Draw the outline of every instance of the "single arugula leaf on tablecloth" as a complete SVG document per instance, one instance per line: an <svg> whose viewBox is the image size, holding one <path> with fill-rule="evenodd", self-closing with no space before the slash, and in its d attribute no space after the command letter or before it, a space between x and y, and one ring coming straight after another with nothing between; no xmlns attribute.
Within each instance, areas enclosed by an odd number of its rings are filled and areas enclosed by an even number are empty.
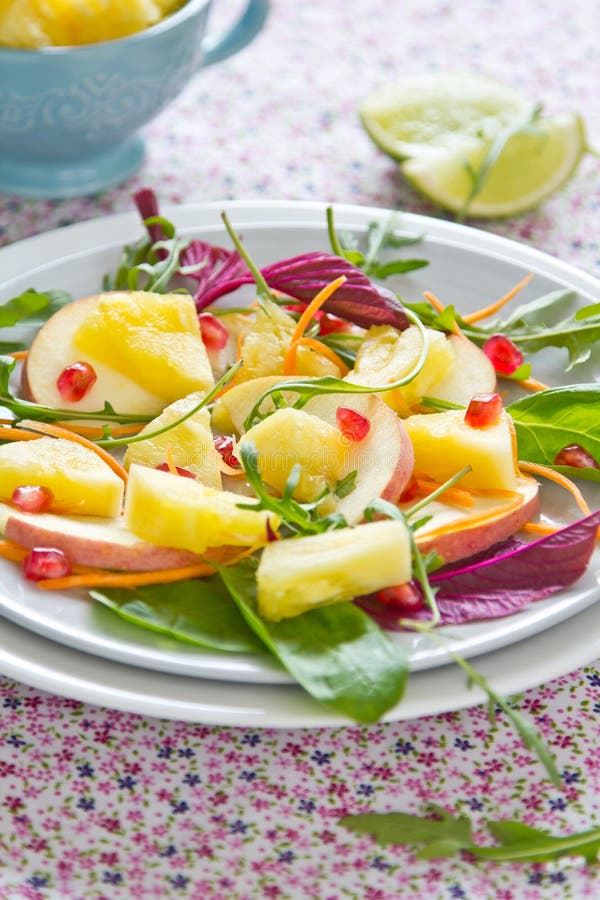
<svg viewBox="0 0 600 900"><path fill-rule="evenodd" d="M600 827L565 836L556 836L516 821L489 821L485 824L492 835L498 842L498 846L484 846L473 843L471 822L466 816L454 816L439 806L430 806L435 818L404 813L371 813L346 816L339 820L340 825L353 832L371 834L380 846L399 845L419 847L415 855L419 858L437 858L453 856L464 849L476 858L497 862L544 862L567 857L583 857L588 864L597 863L600 850Z"/></svg>
<svg viewBox="0 0 600 900"><path fill-rule="evenodd" d="M93 598L111 609L124 619L144 628L167 634L184 641L213 649L230 652L264 652L263 646L246 623L219 576L215 576L170 584L160 584L137 587L134 593L128 589L95 589L89 592Z"/></svg>
<svg viewBox="0 0 600 900"><path fill-rule="evenodd" d="M308 693L329 708L361 723L373 723L402 698L408 677L408 665L402 650L361 610L351 603L339 603L314 609L288 620L269 622L260 617L257 610L256 559L248 559L227 567L215 566L245 619L264 644Z"/></svg>
<svg viewBox="0 0 600 900"><path fill-rule="evenodd" d="M565 466L554 466L554 460L557 454L568 445L577 444L584 448L591 456L600 462L600 384L594 382L586 384L567 385L542 391L522 398L510 404L507 409L514 423L517 438L518 454L520 459L553 467L569 477L600 481L600 470L592 467L576 468Z"/></svg>

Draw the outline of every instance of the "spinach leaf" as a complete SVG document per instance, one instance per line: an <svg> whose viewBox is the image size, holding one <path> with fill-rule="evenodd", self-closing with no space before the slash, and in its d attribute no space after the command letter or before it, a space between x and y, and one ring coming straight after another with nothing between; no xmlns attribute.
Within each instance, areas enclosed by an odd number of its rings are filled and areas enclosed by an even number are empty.
<svg viewBox="0 0 600 900"><path fill-rule="evenodd" d="M315 609L294 618L277 622L266 622L257 613L256 560L249 559L228 567L219 567L220 575L250 627L303 688L318 701L342 714L362 723L375 722L403 696L408 674L408 666L402 650L361 610L352 603L341 603Z"/></svg>
<svg viewBox="0 0 600 900"><path fill-rule="evenodd" d="M208 648L231 652L264 652L264 648L243 619L219 576L215 575L204 579L168 584L153 585L138 587L135 592L127 589L96 589L89 592L93 598L111 609L126 620L142 627L170 635L178 639Z"/></svg>
<svg viewBox="0 0 600 900"><path fill-rule="evenodd" d="M582 478L600 482L600 470L593 468L576 468L565 466L553 466L554 457L565 447L571 444L579 444L600 463L600 383L583 384L553 388L521 398L508 406L507 411L512 417L517 435L518 453L520 459L551 466L572 478Z"/></svg>

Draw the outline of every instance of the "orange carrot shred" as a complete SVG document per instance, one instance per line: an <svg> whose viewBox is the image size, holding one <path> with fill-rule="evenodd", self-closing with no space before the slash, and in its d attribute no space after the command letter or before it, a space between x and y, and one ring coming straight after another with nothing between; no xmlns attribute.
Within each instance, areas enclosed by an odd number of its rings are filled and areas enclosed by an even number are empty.
<svg viewBox="0 0 600 900"><path fill-rule="evenodd" d="M0 441L34 440L39 438L41 435L23 431L19 429L6 426L2 426L0 429Z"/></svg>
<svg viewBox="0 0 600 900"><path fill-rule="evenodd" d="M336 290L347 280L345 276L339 276L338 278L326 285L319 291L308 305L300 317L295 328L290 340L290 344L284 360L283 370L285 374L296 374L296 358L299 342L314 315Z"/></svg>
<svg viewBox="0 0 600 900"><path fill-rule="evenodd" d="M474 498L472 494L465 490L453 487L450 487L442 493L443 502L469 508L474 505ZM416 486L418 493L426 496L437 490L441 485L434 481L417 477L416 480Z"/></svg>
<svg viewBox="0 0 600 900"><path fill-rule="evenodd" d="M530 273L520 281L506 294L498 300L489 305L471 313L462 316L463 320L469 324L474 324L492 315L501 309L507 303L511 300L530 282L533 277L533 273Z"/></svg>
<svg viewBox="0 0 600 900"><path fill-rule="evenodd" d="M165 449L165 457L168 468L171 473L175 475L179 474L175 463L173 457L172 450L170 442Z"/></svg>
<svg viewBox="0 0 600 900"><path fill-rule="evenodd" d="M20 350L7 354L11 357L16 360L22 360L27 358L29 350Z"/></svg>
<svg viewBox="0 0 600 900"><path fill-rule="evenodd" d="M105 433L101 426L75 424L71 422L61 422L60 427L79 435L90 438L103 438ZM134 424L110 427L110 437L116 437L132 435L137 435L145 426L141 424Z"/></svg>
<svg viewBox="0 0 600 900"><path fill-rule="evenodd" d="M346 375L349 370L345 363L333 349L316 339L307 337L300 338L300 345L305 346L313 350L328 359L339 368L342 376Z"/></svg>
<svg viewBox="0 0 600 900"><path fill-rule="evenodd" d="M442 303L433 293L426 291L423 295L434 309L439 313L443 313L446 307ZM460 335L462 334L461 330L455 320L452 326L452 330L455 335Z"/></svg>
<svg viewBox="0 0 600 900"><path fill-rule="evenodd" d="M43 590L64 590L80 587L115 587L134 588L140 586L152 584L171 583L198 577L202 577L214 574L215 569L206 563L199 563L195 565L157 571L139 572L111 572L101 569L80 574L76 574L54 579L44 579L37 582L37 586Z"/></svg>
<svg viewBox="0 0 600 900"><path fill-rule="evenodd" d="M555 534L561 527L554 525L547 525L537 522L529 522L522 526L521 530L528 533L544 535Z"/></svg>
<svg viewBox="0 0 600 900"><path fill-rule="evenodd" d="M591 512L587 503L581 492L571 479L560 473L544 465L525 461L519 461L519 468L524 472L546 478L554 482L568 491L572 495L580 510L586 515L590 515Z"/></svg>
<svg viewBox="0 0 600 900"><path fill-rule="evenodd" d="M516 381L520 386L526 389L530 390L534 392L542 391L548 389L548 385L534 378L529 378L525 379Z"/></svg>
<svg viewBox="0 0 600 900"><path fill-rule="evenodd" d="M61 427L52 424L39 422L30 420L22 420L19 424L19 428L29 429L52 437L70 440L93 451L127 484L128 474L126 469L109 453L105 449L98 446L91 441L84 437Z"/></svg>

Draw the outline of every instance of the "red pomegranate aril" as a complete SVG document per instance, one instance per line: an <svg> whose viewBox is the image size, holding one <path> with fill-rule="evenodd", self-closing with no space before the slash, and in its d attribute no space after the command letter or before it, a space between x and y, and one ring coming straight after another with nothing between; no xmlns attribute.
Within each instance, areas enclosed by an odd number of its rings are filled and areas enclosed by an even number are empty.
<svg viewBox="0 0 600 900"><path fill-rule="evenodd" d="M579 444L572 444L564 447L554 458L554 465L559 465L577 468L590 468L599 469L600 466L594 457Z"/></svg>
<svg viewBox="0 0 600 900"><path fill-rule="evenodd" d="M176 471L177 475L193 479L197 479L196 478L195 474L188 469L179 466L175 466ZM168 463L164 462L159 464L155 467L157 470L164 471L172 471Z"/></svg>
<svg viewBox="0 0 600 900"><path fill-rule="evenodd" d="M324 313L319 323L320 335L326 335L332 333L349 330L350 326L348 322L332 314Z"/></svg>
<svg viewBox="0 0 600 900"><path fill-rule="evenodd" d="M225 435L213 435L213 444L225 463L232 468L241 468L241 465L238 459L233 452L234 448L234 441L232 437Z"/></svg>
<svg viewBox="0 0 600 900"><path fill-rule="evenodd" d="M79 361L71 364L64 368L57 378L57 388L63 401L76 402L82 399L89 391L97 380L97 376L93 367L87 362Z"/></svg>
<svg viewBox="0 0 600 900"><path fill-rule="evenodd" d="M492 364L497 373L505 375L512 375L523 363L524 356L521 352L509 338L502 334L494 334L484 342L482 349Z"/></svg>
<svg viewBox="0 0 600 900"><path fill-rule="evenodd" d="M202 313L198 316L201 335L205 347L209 350L221 350L226 346L229 335L227 328L221 323L217 317L210 313Z"/></svg>
<svg viewBox="0 0 600 900"><path fill-rule="evenodd" d="M30 513L41 513L47 511L50 507L54 498L53 492L49 488L39 485L23 485L15 488L11 496L11 500L12 504L22 511Z"/></svg>
<svg viewBox="0 0 600 900"><path fill-rule="evenodd" d="M23 571L26 578L35 581L59 578L69 575L72 571L70 563L62 550L55 548L37 547L30 550L25 557L23 563Z"/></svg>
<svg viewBox="0 0 600 900"><path fill-rule="evenodd" d="M473 428L480 428L488 426L497 422L502 414L503 408L503 402L500 394L494 392L474 394L469 403L465 413L464 420L466 424Z"/></svg>
<svg viewBox="0 0 600 900"><path fill-rule="evenodd" d="M404 584L387 588L382 590L377 593L377 599L383 604L407 612L414 612L422 609L425 605L425 601L422 592L418 586L412 582L408 582Z"/></svg>
<svg viewBox="0 0 600 900"><path fill-rule="evenodd" d="M370 430L370 422L367 417L355 410L348 407L341 406L336 409L336 419L338 427L344 436L348 439L354 442L362 441L368 434Z"/></svg>

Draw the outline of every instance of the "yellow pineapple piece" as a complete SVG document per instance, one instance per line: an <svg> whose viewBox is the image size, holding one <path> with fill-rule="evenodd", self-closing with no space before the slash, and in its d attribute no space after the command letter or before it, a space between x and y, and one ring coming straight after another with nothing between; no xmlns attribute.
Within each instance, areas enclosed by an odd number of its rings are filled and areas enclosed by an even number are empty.
<svg viewBox="0 0 600 900"><path fill-rule="evenodd" d="M150 27L181 6L184 0L128 0L124 3L120 0L2 0L0 7L0 45L19 48L36 49L45 46L69 46L92 43L120 38Z"/></svg>
<svg viewBox="0 0 600 900"><path fill-rule="evenodd" d="M274 621L298 615L316 607L349 600L356 596L407 582L411 577L411 546L409 533L405 524L398 520L383 520L327 532L316 535L273 542L263 549L257 572L258 602L259 613L266 619Z"/></svg>
<svg viewBox="0 0 600 900"><path fill-rule="evenodd" d="M359 349L352 372L347 376L347 380L360 384L371 386L383 385L400 379L409 374L419 360L423 344L421 333L415 325L403 331L399 331L392 326L371 326ZM454 363L455 355L444 334L432 329L427 329L429 347L425 363L415 378L403 387L381 394L382 399L402 416L409 415L412 410Z"/></svg>
<svg viewBox="0 0 600 900"><path fill-rule="evenodd" d="M244 423L257 401L267 389L277 384L282 384L291 377L289 376L274 375L276 376L264 376L236 384L215 401L212 413L212 428L217 432L225 434L242 433ZM261 405L261 411L272 412L274 408L271 398L266 398L263 405ZM293 403L297 396L291 392L283 393L286 402Z"/></svg>
<svg viewBox="0 0 600 900"><path fill-rule="evenodd" d="M508 414L504 413L496 423L480 428L474 428L464 423L464 410L451 410L432 414L416 414L405 419L404 423L413 444L415 459L414 470L442 483L469 464L472 470L461 479L457 486L472 489L515 490L517 486L517 465L513 426Z"/></svg>
<svg viewBox="0 0 600 900"><path fill-rule="evenodd" d="M267 523L275 531L280 523L277 516L267 511L238 508L239 503L253 503L250 499L231 492L216 490L191 479L163 471L133 464L131 468L125 497L124 514L125 522L130 531L151 543L203 553L208 547L227 546L260 546L268 542Z"/></svg>
<svg viewBox="0 0 600 900"><path fill-rule="evenodd" d="M299 501L312 501L326 489L333 486L338 479L338 474L341 467L343 446L341 432L323 419L292 407L277 410L265 419L250 428L240 439L238 447L252 442L258 452L258 468L265 482L281 493L294 465L299 463L301 474L293 496Z"/></svg>
<svg viewBox="0 0 600 900"><path fill-rule="evenodd" d="M220 457L214 446L212 432L210 426L210 413L206 408L202 408L178 424L159 434L141 441L137 440L129 445L125 457L125 465L139 464L155 468L166 461L167 452L170 452L173 463L194 473L199 482L216 489L221 489L222 482L219 464ZM203 395L199 393L194 393L171 404L164 409L162 413L143 428L138 437L150 434L171 424L199 403Z"/></svg>
<svg viewBox="0 0 600 900"><path fill-rule="evenodd" d="M215 384L206 350L202 341L194 302L191 296L184 294L156 294L151 292L137 291L133 292L114 292L101 295L74 335L74 343L79 350L115 369L168 403L172 402L195 391L209 391Z"/></svg>
<svg viewBox="0 0 600 900"><path fill-rule="evenodd" d="M237 378L239 383L263 376L282 374L284 361L296 324L295 320L277 304L269 301L263 301L264 308L258 308L253 328L245 335L242 342L241 353L244 364ZM324 357L305 347L299 347L297 355L297 371L298 375L315 376L330 374L339 376L340 372L339 367Z"/></svg>
<svg viewBox="0 0 600 900"><path fill-rule="evenodd" d="M54 499L49 511L91 516L112 517L120 514L124 490L124 482L95 452L70 440L42 437L35 440L16 442L0 446L0 499L10 500L13 490L20 486L42 486L51 490Z"/></svg>

